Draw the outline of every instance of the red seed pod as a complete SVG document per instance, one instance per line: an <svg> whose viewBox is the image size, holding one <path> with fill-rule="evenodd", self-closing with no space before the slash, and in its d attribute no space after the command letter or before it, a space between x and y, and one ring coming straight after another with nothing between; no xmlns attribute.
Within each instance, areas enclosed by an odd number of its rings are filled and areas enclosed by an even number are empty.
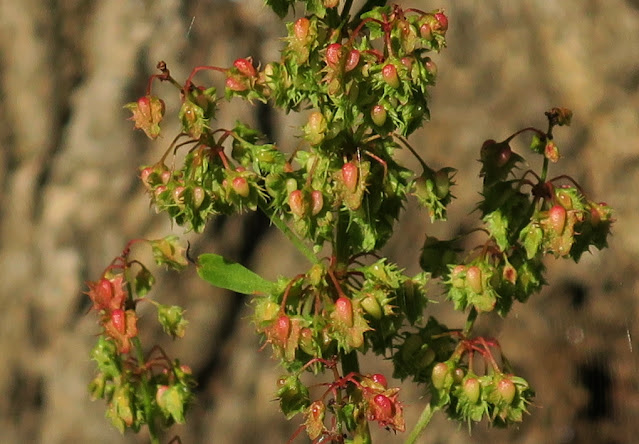
<svg viewBox="0 0 639 444"><path fill-rule="evenodd" d="M326 62L330 68L334 68L338 67L342 56L342 45L338 43L333 43L328 46L326 50Z"/></svg>
<svg viewBox="0 0 639 444"><path fill-rule="evenodd" d="M375 382L381 385L384 389L388 388L388 385L386 377L382 374L378 373L371 375L371 379Z"/></svg>
<svg viewBox="0 0 639 444"><path fill-rule="evenodd" d="M225 84L228 89L232 91L239 92L245 91L249 88L245 81L241 78L235 75L231 75L226 78Z"/></svg>
<svg viewBox="0 0 639 444"><path fill-rule="evenodd" d="M339 4L339 0L323 0L323 6L326 8L333 8L338 6Z"/></svg>
<svg viewBox="0 0 639 444"><path fill-rule="evenodd" d="M382 68L382 76L385 81L389 85L394 88L398 88L400 86L400 82L397 71L396 67L392 64L389 63Z"/></svg>
<svg viewBox="0 0 639 444"><path fill-rule="evenodd" d="M352 303L350 299L342 296L335 301L335 316L337 320L341 322L348 327L353 327L353 312Z"/></svg>
<svg viewBox="0 0 639 444"><path fill-rule="evenodd" d="M307 38L309 31L310 26L310 22L308 18L302 17L295 22L294 27L294 33L295 37L298 41L303 42Z"/></svg>
<svg viewBox="0 0 639 444"><path fill-rule="evenodd" d="M555 205L549 210L548 215L550 226L552 227L556 234L560 235L563 233L566 223L567 214L566 210L563 206L559 205Z"/></svg>
<svg viewBox="0 0 639 444"><path fill-rule="evenodd" d="M380 421L392 421L394 414L394 405L390 398L381 394L377 394L373 399L374 409L373 407L374 415L373 420Z"/></svg>
<svg viewBox="0 0 639 444"><path fill-rule="evenodd" d="M288 203L292 213L296 216L300 218L305 216L307 211L305 199L303 194L301 190L295 190L290 193Z"/></svg>
<svg viewBox="0 0 639 444"><path fill-rule="evenodd" d="M314 217L316 215L322 210L323 206L323 195L321 191L317 190L313 190L311 193L311 213Z"/></svg>
<svg viewBox="0 0 639 444"><path fill-rule="evenodd" d="M359 63L360 59L360 53L357 49L352 49L348 54L345 65L345 72L349 72L356 68Z"/></svg>
<svg viewBox="0 0 639 444"><path fill-rule="evenodd" d="M124 335L126 331L126 315L124 310L120 309L116 309L111 312L111 324L115 327L116 331Z"/></svg>
<svg viewBox="0 0 639 444"><path fill-rule="evenodd" d="M234 191L240 196L245 198L249 196L250 192L250 187L247 180L243 177L239 176L240 177L235 177L232 181L232 186Z"/></svg>
<svg viewBox="0 0 639 444"><path fill-rule="evenodd" d="M356 191L358 183L358 177L359 173L357 165L352 162L346 162L342 167L341 172L342 180L344 184L347 191L353 193Z"/></svg>
<svg viewBox="0 0 639 444"><path fill-rule="evenodd" d="M434 14L434 16L438 23L438 30L442 31L442 34L446 32L448 28L448 19L446 15L442 12L438 12Z"/></svg>
<svg viewBox="0 0 639 444"><path fill-rule="evenodd" d="M233 64L238 70L241 74L247 77L257 77L257 72L255 68L252 63L252 59L250 58L240 58L235 60Z"/></svg>
<svg viewBox="0 0 639 444"><path fill-rule="evenodd" d="M472 266L467 269L466 274L466 280L471 290L476 293L482 293L483 289L482 276L482 272L480 268L476 266Z"/></svg>
<svg viewBox="0 0 639 444"><path fill-rule="evenodd" d="M282 315L278 317L275 323L274 330L274 334L275 338L279 345L283 346L287 341L290 333L291 327L291 323L290 318L286 315Z"/></svg>

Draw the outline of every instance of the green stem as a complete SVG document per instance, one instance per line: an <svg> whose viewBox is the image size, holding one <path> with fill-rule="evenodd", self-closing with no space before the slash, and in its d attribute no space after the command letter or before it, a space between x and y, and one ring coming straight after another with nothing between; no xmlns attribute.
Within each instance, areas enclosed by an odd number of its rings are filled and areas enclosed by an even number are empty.
<svg viewBox="0 0 639 444"><path fill-rule="evenodd" d="M346 0L346 1L342 10L340 19L343 21L347 19L350 12L350 10L352 6L353 0Z"/></svg>
<svg viewBox="0 0 639 444"><path fill-rule="evenodd" d="M142 390L144 410L144 414L148 429L151 444L160 444L160 440L157 433L154 415L154 407L153 405L154 395L149 384L149 377L144 373L141 378L142 384ZM134 337L132 340L135 350L135 352L138 363L141 367L146 364L141 343L139 337Z"/></svg>
<svg viewBox="0 0 639 444"><path fill-rule="evenodd" d="M404 443L405 444L414 444L419 436L427 425L428 425L433 415L439 408L435 406L433 409L432 404L428 403L423 410L417 423Z"/></svg>
<svg viewBox="0 0 639 444"><path fill-rule="evenodd" d="M478 315L478 312L474 306L472 306L467 318L465 326L463 332L464 337L467 337L472 329L475 321Z"/></svg>
<svg viewBox="0 0 639 444"><path fill-rule="evenodd" d="M320 261L317 257L299 237L276 215L274 211L270 210L267 203L262 199L258 199L258 207L264 212L270 220L289 240L311 263L316 264L320 262Z"/></svg>
<svg viewBox="0 0 639 444"><path fill-rule="evenodd" d="M546 181L549 163L549 159L545 157L544 158L544 162L542 167L542 171L540 176L541 182L545 182Z"/></svg>

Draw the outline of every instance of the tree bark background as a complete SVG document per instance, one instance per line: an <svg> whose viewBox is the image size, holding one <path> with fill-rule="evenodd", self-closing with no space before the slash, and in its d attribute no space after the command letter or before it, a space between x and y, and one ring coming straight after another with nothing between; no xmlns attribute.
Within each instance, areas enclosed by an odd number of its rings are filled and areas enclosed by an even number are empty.
<svg viewBox="0 0 639 444"><path fill-rule="evenodd" d="M146 442L143 436L119 435L104 417L103 402L90 402L86 388L95 370L88 357L98 329L88 307L83 281L95 279L129 239L183 232L150 210L137 176L137 165L156 161L178 128L170 119L164 127L166 136L153 144L133 128L122 105L141 96L158 60L165 60L175 78L184 79L196 64L230 66L235 58L251 55L262 62L277 59L284 27L258 0L51 0L0 1L0 270L4 271L0 291L0 427L3 442L82 443ZM638 337L639 186L639 3L635 0L577 0L528 2L415 0L400 3L427 10L443 6L449 16L448 48L434 58L439 67L439 83L432 91L432 120L411 139L432 166L454 166L460 170L448 224L429 225L426 215L411 204L386 253L413 272L425 232L444 236L472 223L479 180L478 150L484 139L505 137L524 125L544 126L543 112L554 106L569 106L575 114L572 127L557 129L556 140L564 158L556 169L574 176L595 199L606 199L618 212L610 249L585 256L578 266L562 261L548 263L550 286L505 320L487 316L479 328L498 337L508 357L537 390L536 403L520 429L503 431L476 427L472 435L437 416L421 443L631 443L639 434L638 359L633 337ZM279 372L266 349L263 353L248 321L247 301L204 285L191 269L178 276L160 273L154 299L186 306L190 325L185 338L172 344L156 330L143 332L145 342L156 340L194 369L199 381L198 398L186 426L174 428L184 443L280 443L286 441L299 421L285 422L272 399ZM196 252L213 251L238 259L267 276L290 275L304 268L303 260L258 216L218 220L201 236L188 235ZM219 126L228 128L238 116L268 130L285 150L296 144L292 127L302 120L234 102L223 106ZM423 403L421 390L405 386L408 425L414 423ZM461 324L446 302L428 308L451 326ZM177 96L170 86L155 84L156 92L169 97L167 115L177 111ZM381 429L379 442L402 442ZM153 310L142 311L142 324L153 317ZM222 88L221 78L200 74ZM408 155L404 163L416 167ZM376 365L365 361L366 371Z"/></svg>

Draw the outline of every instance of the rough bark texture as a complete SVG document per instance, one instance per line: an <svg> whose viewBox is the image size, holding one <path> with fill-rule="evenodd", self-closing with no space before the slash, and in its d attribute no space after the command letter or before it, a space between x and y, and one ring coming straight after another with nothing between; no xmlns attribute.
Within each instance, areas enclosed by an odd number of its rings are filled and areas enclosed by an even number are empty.
<svg viewBox="0 0 639 444"><path fill-rule="evenodd" d="M3 442L80 443L146 442L145 437L121 436L106 422L103 402L90 402L85 388L94 371L88 355L98 329L90 315L83 281L95 278L131 237L161 237L172 230L165 216L151 212L135 173L137 165L157 160L171 136L152 144L133 130L121 105L141 95L158 59L166 60L176 78L185 78L194 65L229 66L236 57L251 55L260 62L276 59L283 27L259 0L228 1L220 0L56 0L0 1L0 269L4 270L0 293L0 427ZM426 215L409 206L402 229L386 251L412 272L425 231L444 235L469 224L468 215L477 196L478 150L484 139L505 137L523 125L543 125L543 112L553 106L567 106L575 112L573 127L556 131L565 161L560 165L598 199L604 198L616 208L618 220L610 250L585 257L580 265L549 262L551 285L524 306L517 306L509 319L485 318L480 327L499 338L512 361L537 389L536 404L520 429L503 431L477 427L471 436L438 416L420 442L631 443L639 433L638 359L632 337L639 337L638 319L639 195L639 44L639 2L582 0L513 2L404 1L425 10L445 6L450 19L449 48L436 58L441 78L433 91L432 120L412 140L432 165L452 165L460 170L449 225L429 225ZM246 301L206 286L189 270L180 277L162 275L155 298L185 305L191 325L185 339L171 344L156 331L144 334L150 340L155 333L169 351L193 367L201 384L187 427L175 427L185 443L284 443L298 424L285 422L272 399L279 371L266 352L257 352L259 344L248 322ZM203 237L191 237L196 252L211 250L239 259L270 277L297 272L303 262L260 217L218 220ZM284 148L296 143L290 128L297 120L234 102L225 106L219 126L229 126L237 116L268 129ZM419 389L407 390L408 425L414 422L422 403ZM444 302L430 309L452 324L461 322ZM382 430L380 442L402 442ZM168 84L156 88L175 97ZM177 100L168 103L168 114L175 111ZM178 128L164 127L168 136Z"/></svg>

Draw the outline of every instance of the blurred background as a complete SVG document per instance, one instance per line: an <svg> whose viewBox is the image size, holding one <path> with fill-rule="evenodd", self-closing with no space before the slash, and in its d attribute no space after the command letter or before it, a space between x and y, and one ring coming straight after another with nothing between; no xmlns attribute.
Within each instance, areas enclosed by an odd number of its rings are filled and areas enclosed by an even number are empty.
<svg viewBox="0 0 639 444"><path fill-rule="evenodd" d="M123 105L141 96L158 60L166 61L174 77L184 79L195 65L231 66L234 59L251 55L260 63L278 59L284 27L260 0L20 0L0 0L0 395L0 441L16 443L144 443L145 436L120 435L105 418L103 401L90 402L86 388L95 370L88 357L99 330L93 315L87 315L86 280L95 280L130 238L158 237L183 231L152 211L137 177L137 166L155 162L178 131L176 118L164 124L165 137L151 144L141 132L134 132ZM433 57L439 67L438 85L432 90L432 120L411 137L412 143L433 167L453 166L459 170L448 222L431 225L426 214L409 204L400 232L384 251L410 272L417 272L416 262L425 233L446 236L474 223L473 205L478 199L479 146L488 138L502 139L526 125L545 127L544 112L557 105L573 109L573 126L557 129L555 137L564 159L552 170L572 175L595 200L604 200L616 208L618 221L608 250L584 256L579 266L563 261L549 261L549 285L524 306L517 305L508 320L487 316L478 325L479 332L497 336L512 364L538 392L530 415L518 429L496 430L479 425L470 433L437 414L420 443L634 443L639 435L639 329L638 325L639 217L639 0L580 0L511 2L492 0L413 0L399 3L427 10L443 7L449 17L448 48ZM192 268L179 275L158 273L156 300L185 306L190 324L185 338L172 344L153 324L154 310L142 308L143 341L161 343L167 351L192 367L199 383L197 400L186 425L172 429L187 443L284 443L300 423L283 419L272 399L280 372L267 349L263 352L248 320L247 300L202 284ZM217 219L202 236L187 235L195 254L212 250L240 261L271 278L304 270L305 262L260 216ZM229 128L238 117L266 132L286 150L295 145L295 126L305 119L235 102L223 105L219 125ZM423 407L422 388L406 384L403 391L409 428ZM170 85L155 83L154 91L167 99L167 115L177 112L178 96ZM462 325L446 301L428 309L451 327ZM400 443L403 439L377 429L378 443ZM222 87L221 77L204 73L197 79ZM378 364L366 359L362 371L376 371ZM404 164L415 168L414 160L405 155ZM525 153L525 144L514 145L515 152Z"/></svg>

